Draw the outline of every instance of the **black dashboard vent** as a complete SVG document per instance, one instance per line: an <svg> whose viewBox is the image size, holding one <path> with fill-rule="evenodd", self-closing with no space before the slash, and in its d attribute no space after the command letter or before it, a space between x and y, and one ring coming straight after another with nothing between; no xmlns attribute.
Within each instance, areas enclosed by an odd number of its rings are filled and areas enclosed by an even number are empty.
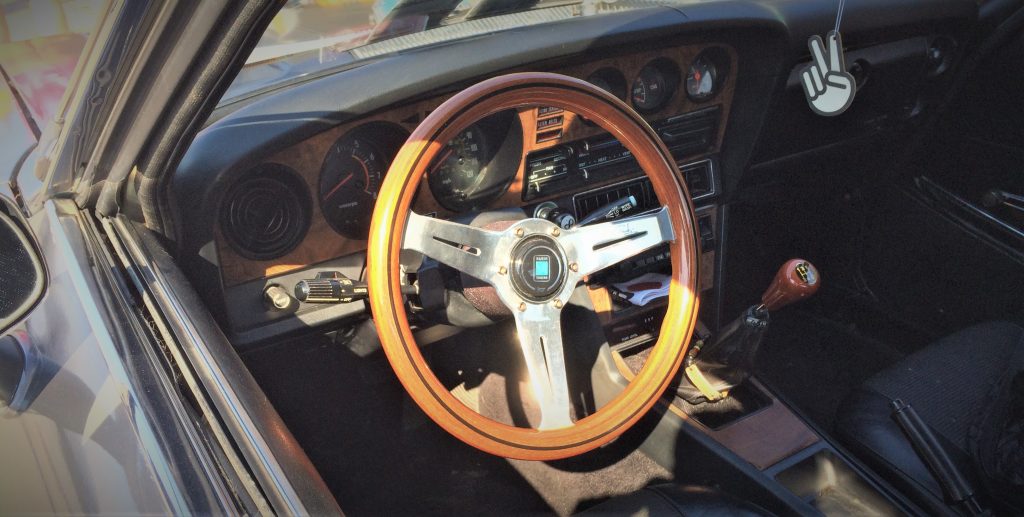
<svg viewBox="0 0 1024 517"><path fill-rule="evenodd" d="M638 204L638 212L658 207L660 204L655 194L650 180L645 177L596 191L574 196L574 204L577 220L581 220L594 211L614 201L630 196L634 196Z"/></svg>
<svg viewBox="0 0 1024 517"><path fill-rule="evenodd" d="M247 258L255 260L269 260L285 255L296 247L304 237L310 224L310 197L307 188L294 171L280 164L263 164L248 172L231 187L223 200L220 213L222 234L235 251Z"/></svg>
<svg viewBox="0 0 1024 517"><path fill-rule="evenodd" d="M716 140L721 110L718 106L714 106L667 119L657 126L657 131L662 140L678 160L686 159L696 154L700 154L713 148Z"/></svg>
<svg viewBox="0 0 1024 517"><path fill-rule="evenodd" d="M597 190L576 195L573 202L577 219L581 220L594 211L614 201L633 195L637 201L639 211L645 211L660 206L652 185L647 176ZM680 167L686 180L690 196L693 200L716 194L714 175L712 171L713 164L711 160L705 160Z"/></svg>

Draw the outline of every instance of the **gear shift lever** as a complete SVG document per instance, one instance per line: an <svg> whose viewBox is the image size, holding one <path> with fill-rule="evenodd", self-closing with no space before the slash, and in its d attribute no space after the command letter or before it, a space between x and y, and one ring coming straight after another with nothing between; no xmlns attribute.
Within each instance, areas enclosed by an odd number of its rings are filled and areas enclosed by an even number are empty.
<svg viewBox="0 0 1024 517"><path fill-rule="evenodd" d="M820 285L820 279L816 268L807 261L800 259L793 259L786 262L778 271L771 284L762 296L762 304L756 308L762 311L773 312L790 304L813 295L818 289Z"/></svg>
<svg viewBox="0 0 1024 517"><path fill-rule="evenodd" d="M749 308L736 320L725 327L713 342L706 345L700 340L690 348L684 363L686 376L690 382L682 384L678 389L678 395L693 404L718 401L728 396L728 392L748 378L752 370L755 357L769 322L769 313L813 295L820 286L820 275L813 265L803 259L793 259L783 264L769 287L762 296L762 303Z"/></svg>

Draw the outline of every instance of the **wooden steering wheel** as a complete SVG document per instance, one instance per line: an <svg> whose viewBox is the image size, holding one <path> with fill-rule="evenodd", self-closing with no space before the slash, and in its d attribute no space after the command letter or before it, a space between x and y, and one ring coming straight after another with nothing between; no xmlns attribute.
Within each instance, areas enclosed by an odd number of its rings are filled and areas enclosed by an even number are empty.
<svg viewBox="0 0 1024 517"><path fill-rule="evenodd" d="M697 240L692 202L670 152L644 120L619 99L584 81L552 73L515 73L483 81L450 98L423 121L400 150L384 180L372 218L369 238L367 275L371 307L382 345L393 369L413 400L440 426L469 445L498 456L532 460L552 460L578 455L610 442L638 421L655 403L676 374L686 352L696 319ZM625 146L647 174L663 207L654 212L584 227L562 229L547 220L533 218L522 220L499 232L428 217L411 211L414 196L429 164L458 132L488 115L511 109L524 109L548 105L581 115L601 126ZM513 314L533 390L540 406L541 422L537 429L514 427L484 417L455 398L431 371L413 338L400 285L400 251L414 250L491 285ZM572 421L559 312L584 277L665 242L670 243L672 279L667 310L656 345L641 371L619 395L588 417Z"/></svg>

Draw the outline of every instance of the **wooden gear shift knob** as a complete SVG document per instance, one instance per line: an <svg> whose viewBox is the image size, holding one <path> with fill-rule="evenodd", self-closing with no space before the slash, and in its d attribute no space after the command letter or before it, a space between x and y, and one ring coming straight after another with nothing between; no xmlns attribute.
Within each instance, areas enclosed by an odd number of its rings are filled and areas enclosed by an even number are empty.
<svg viewBox="0 0 1024 517"><path fill-rule="evenodd" d="M821 279L817 269L808 261L801 259L793 259L788 261L780 268L773 281L762 297L762 305L764 310L771 312L779 309L785 306L813 295L819 288Z"/></svg>

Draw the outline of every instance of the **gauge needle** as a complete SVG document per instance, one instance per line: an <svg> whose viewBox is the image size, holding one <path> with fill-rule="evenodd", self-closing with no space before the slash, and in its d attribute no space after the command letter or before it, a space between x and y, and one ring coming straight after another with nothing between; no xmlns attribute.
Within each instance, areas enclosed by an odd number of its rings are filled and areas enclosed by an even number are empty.
<svg viewBox="0 0 1024 517"><path fill-rule="evenodd" d="M342 180L327 193L324 197L324 199L327 199L334 195L338 190L354 177L354 173L351 173Z"/></svg>

